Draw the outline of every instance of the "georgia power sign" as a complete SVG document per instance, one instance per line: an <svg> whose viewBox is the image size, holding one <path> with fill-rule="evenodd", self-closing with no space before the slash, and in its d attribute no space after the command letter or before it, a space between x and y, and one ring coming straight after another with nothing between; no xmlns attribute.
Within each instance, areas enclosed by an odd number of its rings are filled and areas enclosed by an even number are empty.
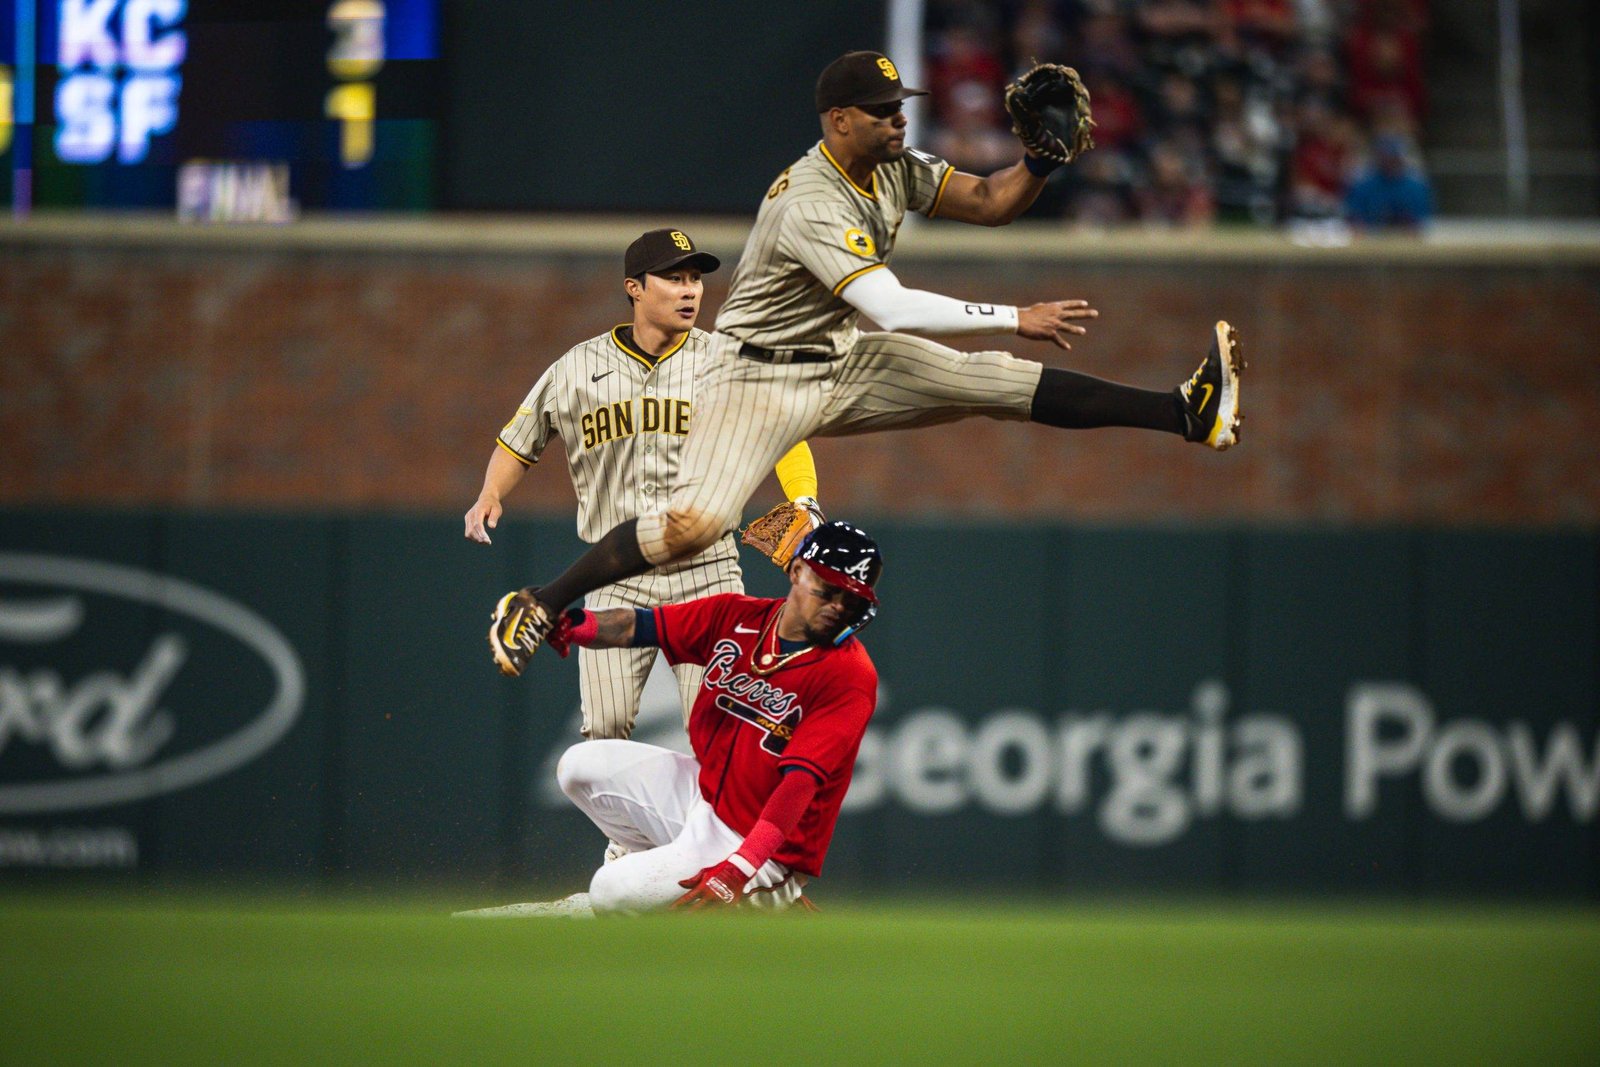
<svg viewBox="0 0 1600 1067"><path fill-rule="evenodd" d="M304 671L294 649L275 627L246 607L214 591L172 576L101 562L57 556L0 552L0 815L64 812L142 800L209 781L249 763L277 743L298 719L305 697ZM273 689L264 706L235 706L236 697L220 688L210 690L211 706L182 708L183 720L195 716L229 724L227 733L186 749L178 713L164 705L165 693L182 672L206 669L183 632L196 626L214 629L237 644L236 654L258 657L268 666ZM159 631L132 664L106 662L70 678L53 666L19 667L13 660L20 650L80 642L91 611L113 610L119 601L130 612L142 604L182 617L182 624ZM46 753L50 773L18 780L6 772L6 754L19 746ZM74 647L74 661L87 650Z"/></svg>

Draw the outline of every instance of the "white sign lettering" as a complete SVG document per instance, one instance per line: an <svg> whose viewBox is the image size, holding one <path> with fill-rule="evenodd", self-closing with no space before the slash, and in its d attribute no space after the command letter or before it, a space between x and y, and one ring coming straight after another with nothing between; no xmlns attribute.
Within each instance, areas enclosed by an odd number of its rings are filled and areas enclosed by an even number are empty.
<svg viewBox="0 0 1600 1067"><path fill-rule="evenodd" d="M276 687L266 707L253 715L238 708L173 709L163 706L167 689L189 662L189 645L179 633L160 633L126 676L105 668L71 681L52 668L24 670L0 660L0 758L16 745L44 746L65 773L48 781L16 781L0 776L0 813L33 813L72 810L133 801L184 788L215 778L251 761L276 743L296 721L304 700L305 682L299 658L284 637L259 615L210 590L168 576L103 563L41 555L0 553L0 582L43 591L26 597L11 590L0 605L0 656L8 643L36 644L69 640L87 620L86 594L120 598L164 609L224 632L267 661ZM214 722L245 721L237 731L194 751L170 752L178 745L180 716L197 711Z"/></svg>
<svg viewBox="0 0 1600 1067"><path fill-rule="evenodd" d="M1288 818L1300 810L1303 796L1302 739L1291 720L1259 713L1226 723L1227 689L1218 681L1206 681L1195 689L1190 716L1141 712L1118 718L1106 713L1069 713L1053 723L1030 709L1001 709L971 725L946 708L917 709L889 728L870 728L860 751L845 810L868 810L893 800L923 815L947 814L974 805L999 815L1020 816L1049 807L1066 816L1092 809L1103 834L1115 841L1134 846L1162 845L1179 838L1197 818L1226 813L1241 819ZM1109 790L1096 797L1096 768L1110 779Z"/></svg>
<svg viewBox="0 0 1600 1067"><path fill-rule="evenodd" d="M55 139L56 154L63 162L90 165L106 162L115 150L117 160L128 165L146 160L153 139L176 128L181 78L178 71L186 54L187 36L179 26L187 12L187 0L60 0L58 64L62 76L56 91L57 132Z"/></svg>
<svg viewBox="0 0 1600 1067"><path fill-rule="evenodd" d="M1498 809L1512 792L1526 821L1543 821L1554 812L1558 796L1565 794L1570 817L1577 822L1592 822L1600 808L1600 734L1587 756L1576 724L1556 722L1541 747L1528 723L1515 719L1501 727L1480 720L1460 719L1440 728L1433 706L1421 692L1405 683L1364 683L1352 688L1347 707L1345 811L1351 819L1367 819L1379 812L1379 781L1420 776L1423 797L1430 809L1442 817L1457 822L1478 821Z"/></svg>

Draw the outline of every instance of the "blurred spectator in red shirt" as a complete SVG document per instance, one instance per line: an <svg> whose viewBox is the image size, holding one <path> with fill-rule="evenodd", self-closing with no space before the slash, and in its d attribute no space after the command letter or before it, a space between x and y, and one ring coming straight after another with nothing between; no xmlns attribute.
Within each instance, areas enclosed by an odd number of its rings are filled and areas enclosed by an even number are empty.
<svg viewBox="0 0 1600 1067"><path fill-rule="evenodd" d="M1006 81L1006 70L995 42L993 33L970 24L957 23L944 31L939 37L929 65L928 82L939 122L949 122L956 87L970 83L988 91L995 100L1001 99Z"/></svg>
<svg viewBox="0 0 1600 1067"><path fill-rule="evenodd" d="M1352 29L1347 44L1351 104L1358 115L1370 121L1385 104L1399 107L1414 125L1422 119L1427 108L1419 37L1413 26L1417 17L1414 10L1401 0L1375 0L1367 7L1365 15Z"/></svg>
<svg viewBox="0 0 1600 1067"><path fill-rule="evenodd" d="M1092 110L1096 125L1094 139L1098 148L1112 150L1127 147L1143 134L1144 121L1137 98L1121 80L1110 74L1098 73L1086 76L1085 83L1090 93Z"/></svg>
<svg viewBox="0 0 1600 1067"><path fill-rule="evenodd" d="M1303 218L1336 218L1341 214L1349 176L1359 134L1348 117L1337 115L1322 101L1313 97L1301 102L1297 117L1297 143L1292 157L1290 183L1290 215Z"/></svg>
<svg viewBox="0 0 1600 1067"><path fill-rule="evenodd" d="M1000 125L1004 114L999 96L976 82L968 81L957 84L951 94L946 123L937 130L931 143L932 150L960 170L981 175L985 175L1016 162L1022 156L1022 147L1007 125Z"/></svg>

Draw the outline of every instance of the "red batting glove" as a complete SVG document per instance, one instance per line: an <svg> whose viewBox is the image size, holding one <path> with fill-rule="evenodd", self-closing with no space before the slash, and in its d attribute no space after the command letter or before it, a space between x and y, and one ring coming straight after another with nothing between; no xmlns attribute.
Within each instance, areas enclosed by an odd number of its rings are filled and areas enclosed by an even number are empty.
<svg viewBox="0 0 1600 1067"><path fill-rule="evenodd" d="M556 652L562 658L568 657L572 645L589 647L598 635L598 621L592 613L581 609L573 609L561 614L555 626L545 639L545 644Z"/></svg>
<svg viewBox="0 0 1600 1067"><path fill-rule="evenodd" d="M678 883L688 891L671 905L671 909L698 910L705 908L736 907L742 901L744 888L754 872L748 874L736 864L735 857L731 856L719 864L702 869L697 875Z"/></svg>
<svg viewBox="0 0 1600 1067"><path fill-rule="evenodd" d="M563 613L545 639L545 644L562 658L567 658L570 652L574 628L570 613Z"/></svg>

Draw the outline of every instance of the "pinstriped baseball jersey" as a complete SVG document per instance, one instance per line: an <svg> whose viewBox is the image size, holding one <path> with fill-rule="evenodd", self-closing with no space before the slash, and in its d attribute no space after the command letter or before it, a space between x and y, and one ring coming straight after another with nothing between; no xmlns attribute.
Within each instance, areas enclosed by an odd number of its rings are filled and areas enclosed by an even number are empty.
<svg viewBox="0 0 1600 1067"><path fill-rule="evenodd" d="M622 326L578 344L550 365L499 435L498 444L526 465L538 461L553 434L562 437L578 502L578 533L586 542L595 543L611 528L661 504L676 478L682 446L691 422L696 381L706 372L709 333L695 328L656 363L637 349Z"/></svg>
<svg viewBox="0 0 1600 1067"><path fill-rule="evenodd" d="M592 544L617 524L663 505L678 475L682 450L692 418L696 389L710 367L708 333L697 329L687 333L678 346L654 362L633 344L626 327L621 326L572 348L547 368L496 441L525 465L538 461L553 434L562 437L578 502L578 532ZM719 593L744 591L734 537L724 536L704 552L595 591L586 598L587 607L652 607ZM657 653L655 649L579 650L582 733L590 738L627 738L632 732L645 682ZM698 675L692 667L677 670L685 718L698 686Z"/></svg>
<svg viewBox="0 0 1600 1067"><path fill-rule="evenodd" d="M766 195L730 284L730 293L718 316L715 330L764 348L827 351L839 357L851 350L857 337L858 312L838 295L856 276L886 265L907 210L934 216L953 167L941 159L915 151L876 168L871 189L856 186L820 141L777 179Z"/></svg>

